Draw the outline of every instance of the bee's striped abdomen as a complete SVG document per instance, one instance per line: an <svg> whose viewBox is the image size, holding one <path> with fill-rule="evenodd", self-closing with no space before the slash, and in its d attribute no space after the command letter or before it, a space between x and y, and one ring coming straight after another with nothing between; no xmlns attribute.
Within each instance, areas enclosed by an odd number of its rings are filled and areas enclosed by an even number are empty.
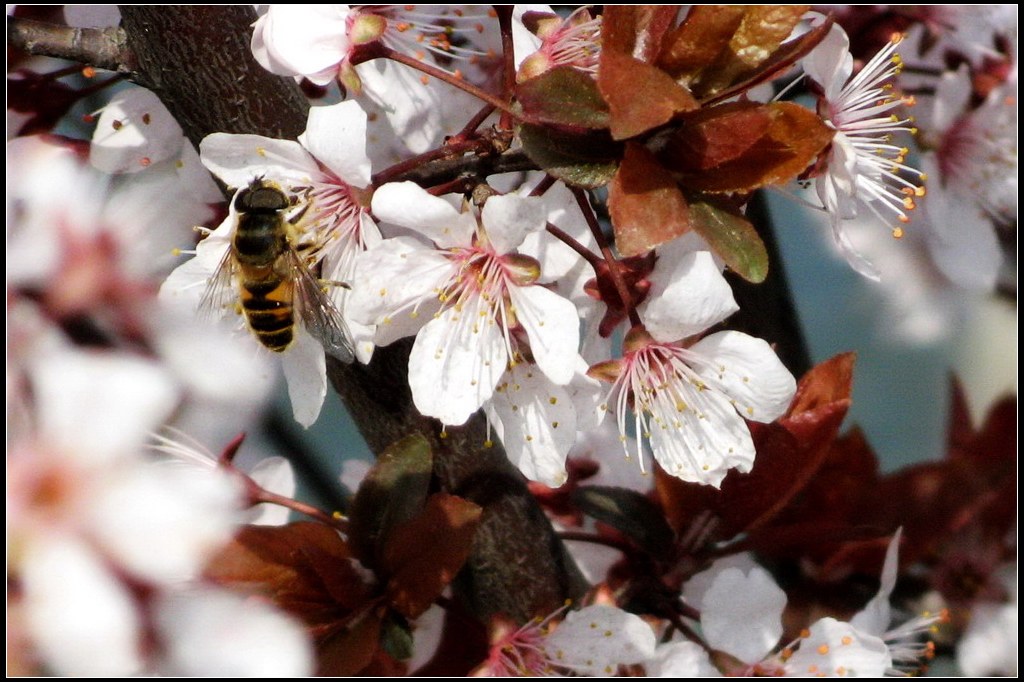
<svg viewBox="0 0 1024 682"><path fill-rule="evenodd" d="M241 289L241 304L246 318L251 329L261 343L270 350L281 353L289 346L293 339L294 316L293 311L293 285L288 279L275 279L273 280L251 280L243 281Z"/></svg>

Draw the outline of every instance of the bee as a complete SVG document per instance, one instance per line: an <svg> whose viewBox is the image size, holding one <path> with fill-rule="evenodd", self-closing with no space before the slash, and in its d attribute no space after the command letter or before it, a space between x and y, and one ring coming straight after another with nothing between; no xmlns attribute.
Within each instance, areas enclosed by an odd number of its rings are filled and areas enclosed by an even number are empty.
<svg viewBox="0 0 1024 682"><path fill-rule="evenodd" d="M262 178L257 178L236 194L232 204L237 216L236 228L228 249L209 282L200 302L200 310L207 312L222 310L226 307L240 307L249 328L262 345L274 352L284 352L294 342L296 317L311 335L320 341L327 353L346 364L354 360L353 346L343 317L326 293L321 282L310 269L310 256L317 245L301 243L301 233L296 224L304 212L304 207L296 213L292 201L279 186Z"/></svg>

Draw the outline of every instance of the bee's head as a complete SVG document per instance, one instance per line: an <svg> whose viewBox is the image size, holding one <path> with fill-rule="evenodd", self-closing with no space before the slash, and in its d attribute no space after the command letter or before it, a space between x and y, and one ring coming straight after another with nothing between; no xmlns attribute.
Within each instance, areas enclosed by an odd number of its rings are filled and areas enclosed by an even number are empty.
<svg viewBox="0 0 1024 682"><path fill-rule="evenodd" d="M245 213L250 212L256 212L271 213L287 209L291 204L286 194L275 184L260 178L255 178L249 186L239 191L234 200L234 206L237 211Z"/></svg>

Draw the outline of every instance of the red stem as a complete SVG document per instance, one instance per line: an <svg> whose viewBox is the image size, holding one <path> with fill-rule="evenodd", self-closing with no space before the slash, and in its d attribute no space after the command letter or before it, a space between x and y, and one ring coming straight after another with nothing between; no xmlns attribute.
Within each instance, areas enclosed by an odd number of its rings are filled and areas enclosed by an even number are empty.
<svg viewBox="0 0 1024 682"><path fill-rule="evenodd" d="M458 156L475 149L480 145L480 141L475 139L454 142L443 146L417 155L393 165L372 176L371 180L374 187L384 184L394 177L399 176L426 163L440 159Z"/></svg>
<svg viewBox="0 0 1024 682"><path fill-rule="evenodd" d="M513 112L508 103L489 93L441 69L425 63L384 46L381 50L381 56L406 65L427 75L438 79L464 91L491 105L512 117L523 119L523 117Z"/></svg>
<svg viewBox="0 0 1024 682"><path fill-rule="evenodd" d="M329 514L315 507L263 489L249 479L251 483L250 490L250 500L254 503L266 503L277 504L314 518L343 532L348 532L349 524L347 519Z"/></svg>
<svg viewBox="0 0 1024 682"><path fill-rule="evenodd" d="M512 16L513 8L509 6L494 6L498 18L503 52L503 79L502 96L505 101L511 101L514 93L516 77L512 30ZM507 130L512 128L512 114L503 110L499 123L500 128Z"/></svg>
<svg viewBox="0 0 1024 682"><path fill-rule="evenodd" d="M571 188L581 210L608 266L609 272L624 308L628 311L629 317L633 326L640 326L642 323L636 310L627 286L620 273L617 261L595 215L590 206L584 191L578 188Z"/></svg>

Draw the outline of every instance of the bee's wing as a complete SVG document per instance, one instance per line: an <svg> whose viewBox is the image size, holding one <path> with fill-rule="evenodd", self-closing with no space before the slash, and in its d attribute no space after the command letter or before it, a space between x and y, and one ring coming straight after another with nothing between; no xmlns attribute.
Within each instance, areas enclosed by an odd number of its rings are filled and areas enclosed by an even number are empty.
<svg viewBox="0 0 1024 682"><path fill-rule="evenodd" d="M304 326L311 335L323 344L325 350L328 354L345 363L351 363L354 359L354 350L346 324L341 313L323 289L321 284L294 249L289 249L290 268L294 275L295 307Z"/></svg>
<svg viewBox="0 0 1024 682"><path fill-rule="evenodd" d="M225 310L233 308L238 304L239 294L235 284L235 278L237 263L231 247L229 246L213 274L208 281L198 307L200 317L207 319L218 319L224 314Z"/></svg>

